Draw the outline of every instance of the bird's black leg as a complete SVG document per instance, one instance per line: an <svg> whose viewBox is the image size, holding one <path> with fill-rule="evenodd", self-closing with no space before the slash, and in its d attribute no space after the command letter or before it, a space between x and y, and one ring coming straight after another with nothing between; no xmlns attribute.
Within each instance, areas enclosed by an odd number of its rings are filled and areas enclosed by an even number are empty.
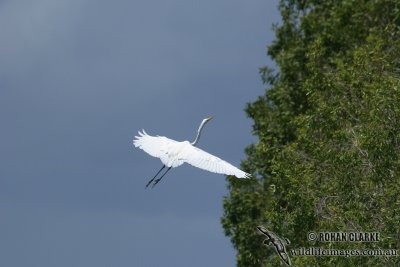
<svg viewBox="0 0 400 267"><path fill-rule="evenodd" d="M155 182L153 183L152 188L154 188L154 187L157 183L161 181L161 180L172 167L169 167L164 173L161 177L153 181Z"/></svg>
<svg viewBox="0 0 400 267"><path fill-rule="evenodd" d="M152 179L146 184L146 188L150 185L157 176L166 166L164 164L162 167Z"/></svg>

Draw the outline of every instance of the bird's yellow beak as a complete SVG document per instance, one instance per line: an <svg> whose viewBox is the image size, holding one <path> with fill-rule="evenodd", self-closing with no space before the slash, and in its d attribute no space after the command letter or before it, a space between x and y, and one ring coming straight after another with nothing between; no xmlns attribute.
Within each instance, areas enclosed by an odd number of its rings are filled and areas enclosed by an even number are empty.
<svg viewBox="0 0 400 267"><path fill-rule="evenodd" d="M214 117L211 116L209 117L207 117L206 120L210 120Z"/></svg>

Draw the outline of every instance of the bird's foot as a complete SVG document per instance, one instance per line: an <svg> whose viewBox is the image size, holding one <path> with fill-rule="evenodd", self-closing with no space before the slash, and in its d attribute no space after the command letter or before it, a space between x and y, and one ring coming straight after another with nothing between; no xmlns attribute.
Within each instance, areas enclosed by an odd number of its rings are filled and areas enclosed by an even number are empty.
<svg viewBox="0 0 400 267"><path fill-rule="evenodd" d="M161 178L154 180L154 182L152 186L153 189L156 185L157 184L161 181Z"/></svg>
<svg viewBox="0 0 400 267"><path fill-rule="evenodd" d="M153 181L153 179L151 180L146 184L145 188L149 188L148 187Z"/></svg>

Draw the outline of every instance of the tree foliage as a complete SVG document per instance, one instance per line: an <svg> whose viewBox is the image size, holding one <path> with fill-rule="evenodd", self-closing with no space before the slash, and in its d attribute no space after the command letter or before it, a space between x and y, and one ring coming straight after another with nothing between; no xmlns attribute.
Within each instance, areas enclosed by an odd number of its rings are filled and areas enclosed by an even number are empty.
<svg viewBox="0 0 400 267"><path fill-rule="evenodd" d="M253 132L258 138L258 142L246 148L247 158L242 164L244 169L258 178L250 181L237 180L229 178L229 195L225 197L222 224L237 251L237 266L283 266L280 259L273 248L268 249L262 243L263 238L255 230L256 225L263 225L292 242L288 248L320 246L326 248L363 249L370 248L400 248L400 6L400 2L395 0L323 0L281 0L279 8L282 16L282 26L275 27L276 39L268 49L268 53L278 66L278 72L264 66L260 71L263 81L269 86L265 94L247 106L246 112L254 121ZM290 257L294 266L399 266L400 257ZM306 239L309 232L380 232L380 242L334 243L311 242Z"/></svg>

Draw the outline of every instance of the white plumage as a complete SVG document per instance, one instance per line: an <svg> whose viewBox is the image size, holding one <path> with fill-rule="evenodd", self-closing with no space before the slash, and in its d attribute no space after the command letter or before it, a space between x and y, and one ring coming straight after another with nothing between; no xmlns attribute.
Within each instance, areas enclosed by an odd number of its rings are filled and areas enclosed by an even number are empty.
<svg viewBox="0 0 400 267"><path fill-rule="evenodd" d="M154 136L148 135L143 129L133 141L134 146L140 148L150 155L154 157L160 158L164 166L147 185L148 186L161 171L164 167L168 167L168 169L160 178L156 180L153 186L159 182L169 169L174 168L186 163L204 170L216 173L236 176L238 178L249 178L250 174L246 173L227 162L200 149L195 146L199 139L203 127L212 117L203 120L199 127L195 141L191 143L187 141L178 142L163 136Z"/></svg>

